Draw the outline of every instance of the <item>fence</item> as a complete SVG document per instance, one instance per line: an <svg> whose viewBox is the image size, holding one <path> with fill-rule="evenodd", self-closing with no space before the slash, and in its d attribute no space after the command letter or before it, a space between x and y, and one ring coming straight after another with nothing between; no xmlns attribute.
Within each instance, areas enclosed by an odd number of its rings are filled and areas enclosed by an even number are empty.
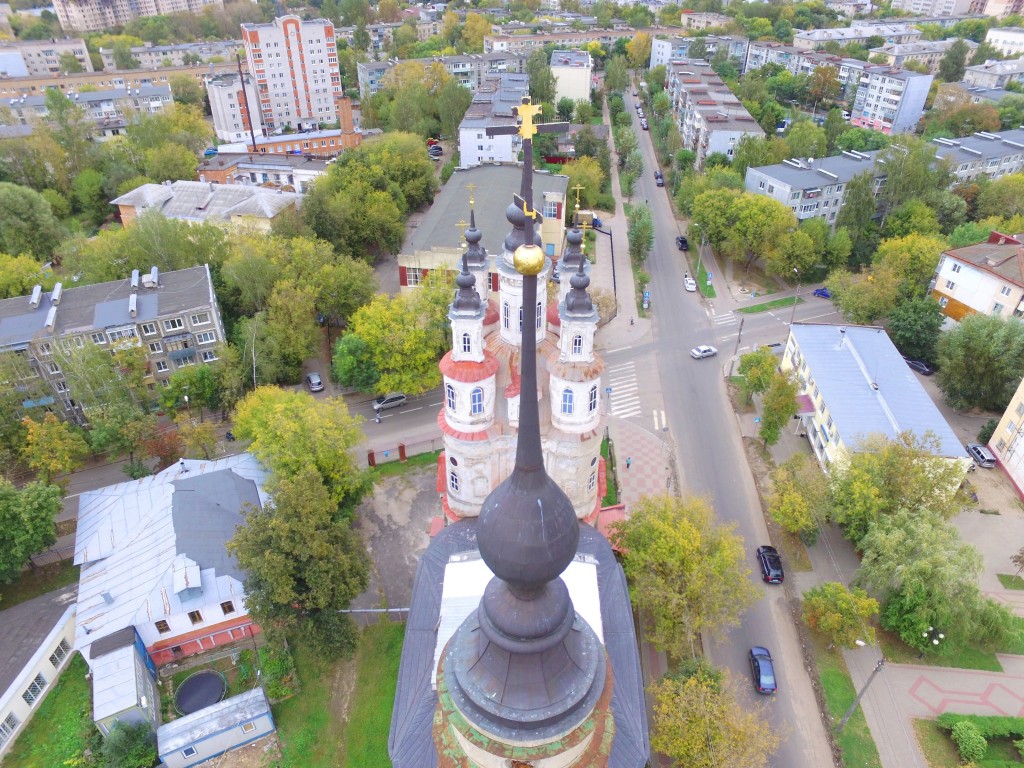
<svg viewBox="0 0 1024 768"><path fill-rule="evenodd" d="M384 622L395 623L403 623L407 621L410 610L409 608L379 608L375 609L350 609L339 611L339 613L348 614L361 629L370 625Z"/></svg>
<svg viewBox="0 0 1024 768"><path fill-rule="evenodd" d="M368 466L372 467L395 461L404 461L411 456L435 452L443 449L444 445L441 435L408 443L402 442L393 447L381 448L371 448L367 450L367 460Z"/></svg>

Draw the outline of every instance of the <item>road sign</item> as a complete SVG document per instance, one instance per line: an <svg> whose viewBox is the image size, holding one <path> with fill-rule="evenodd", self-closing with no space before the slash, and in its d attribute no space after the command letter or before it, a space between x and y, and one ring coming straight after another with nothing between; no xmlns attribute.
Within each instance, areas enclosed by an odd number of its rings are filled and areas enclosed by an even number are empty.
<svg viewBox="0 0 1024 768"><path fill-rule="evenodd" d="M613 390L611 386L607 386L605 390L606 394L611 394Z"/></svg>
<svg viewBox="0 0 1024 768"><path fill-rule="evenodd" d="M649 300L650 298L650 292L649 290L645 290L643 296L644 300Z"/></svg>

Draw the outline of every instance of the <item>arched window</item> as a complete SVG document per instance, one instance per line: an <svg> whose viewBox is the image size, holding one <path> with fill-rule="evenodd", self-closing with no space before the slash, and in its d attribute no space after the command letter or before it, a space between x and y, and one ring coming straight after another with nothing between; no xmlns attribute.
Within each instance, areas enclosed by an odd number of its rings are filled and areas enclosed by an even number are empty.
<svg viewBox="0 0 1024 768"><path fill-rule="evenodd" d="M519 308L519 332L522 333L523 325L523 308L521 305Z"/></svg>
<svg viewBox="0 0 1024 768"><path fill-rule="evenodd" d="M573 411L573 399L574 397L572 389L567 387L562 391L561 406L561 413L567 415L572 415Z"/></svg>
<svg viewBox="0 0 1024 768"><path fill-rule="evenodd" d="M573 336L572 341L572 353L575 355L581 355L583 346L583 340L581 335L578 334Z"/></svg>
<svg viewBox="0 0 1024 768"><path fill-rule="evenodd" d="M468 353L472 351L472 344L471 337L469 333L463 333L462 338L462 350L464 353Z"/></svg>
<svg viewBox="0 0 1024 768"><path fill-rule="evenodd" d="M508 302L503 302L503 326L506 330L510 328L510 306Z"/></svg>
<svg viewBox="0 0 1024 768"><path fill-rule="evenodd" d="M543 326L543 307L542 302L537 302L536 309L536 326L537 330L541 330Z"/></svg>
<svg viewBox="0 0 1024 768"><path fill-rule="evenodd" d="M484 394L482 388L479 387L472 390L471 397L471 415L479 415L483 413L484 409Z"/></svg>
<svg viewBox="0 0 1024 768"><path fill-rule="evenodd" d="M589 392L589 412L594 412L598 407L598 389L596 385L592 386Z"/></svg>
<svg viewBox="0 0 1024 768"><path fill-rule="evenodd" d="M449 475L449 486L451 491L457 493L459 490L459 479L458 475L455 471L451 471Z"/></svg>
<svg viewBox="0 0 1024 768"><path fill-rule="evenodd" d="M596 487L596 472L592 472L589 477L587 488L588 492L593 491Z"/></svg>
<svg viewBox="0 0 1024 768"><path fill-rule="evenodd" d="M447 408L453 412L456 408L456 395L454 387L450 384L446 386L446 398Z"/></svg>

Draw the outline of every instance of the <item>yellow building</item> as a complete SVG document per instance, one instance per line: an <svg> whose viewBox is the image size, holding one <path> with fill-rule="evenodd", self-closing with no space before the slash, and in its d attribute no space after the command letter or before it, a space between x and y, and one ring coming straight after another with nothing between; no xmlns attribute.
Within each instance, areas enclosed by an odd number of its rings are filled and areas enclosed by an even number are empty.
<svg viewBox="0 0 1024 768"><path fill-rule="evenodd" d="M1024 441L1021 436L1024 432L1024 381L1018 387L1006 409L989 442L989 446L1009 476L1019 494L1024 498Z"/></svg>

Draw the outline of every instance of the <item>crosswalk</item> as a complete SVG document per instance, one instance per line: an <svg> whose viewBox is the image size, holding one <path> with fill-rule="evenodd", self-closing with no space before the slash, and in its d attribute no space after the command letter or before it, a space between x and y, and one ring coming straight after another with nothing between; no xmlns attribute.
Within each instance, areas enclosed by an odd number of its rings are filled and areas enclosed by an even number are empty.
<svg viewBox="0 0 1024 768"><path fill-rule="evenodd" d="M611 387L611 392L608 396L610 405L610 414L620 417L640 416L642 412L638 390L636 371L634 361L609 367L607 377L607 387Z"/></svg>
<svg viewBox="0 0 1024 768"><path fill-rule="evenodd" d="M738 318L732 311L721 314L715 315L711 318L713 323L717 326L723 327L727 326L734 325L738 322Z"/></svg>

